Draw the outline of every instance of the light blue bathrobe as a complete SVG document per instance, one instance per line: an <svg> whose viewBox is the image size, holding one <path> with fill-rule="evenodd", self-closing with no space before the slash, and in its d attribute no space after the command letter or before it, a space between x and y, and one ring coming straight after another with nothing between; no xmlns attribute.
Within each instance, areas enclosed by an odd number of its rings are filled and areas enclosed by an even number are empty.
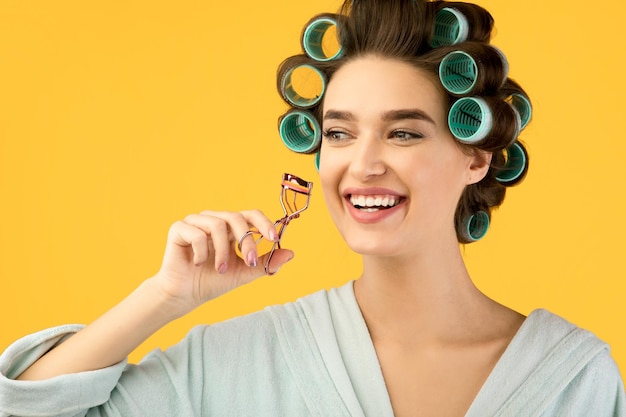
<svg viewBox="0 0 626 417"><path fill-rule="evenodd" d="M164 352L154 350L138 365L128 365L123 362L105 369L32 382L12 380L46 351L81 328L77 325L56 327L19 339L0 356L0 416L177 416L286 416L295 417L314 416L393 417L393 412L373 344L355 299L351 282L344 286L330 291L321 291L286 305L270 307L257 313L213 325L195 327L183 341ZM544 310L535 310L526 320L495 367L468 411L466 417L509 416L584 416L602 417L626 416L626 402L623 383L607 346L589 333Z"/></svg>

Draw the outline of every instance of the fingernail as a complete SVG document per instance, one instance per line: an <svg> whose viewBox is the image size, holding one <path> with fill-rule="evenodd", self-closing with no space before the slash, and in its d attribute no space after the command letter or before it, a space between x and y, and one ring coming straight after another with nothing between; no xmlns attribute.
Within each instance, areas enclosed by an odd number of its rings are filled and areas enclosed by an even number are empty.
<svg viewBox="0 0 626 417"><path fill-rule="evenodd" d="M272 241L276 241L278 238L277 233L273 230L272 229L269 233L269 239Z"/></svg>
<svg viewBox="0 0 626 417"><path fill-rule="evenodd" d="M248 265L251 267L256 267L257 265L257 256L255 252L251 252L247 255Z"/></svg>
<svg viewBox="0 0 626 417"><path fill-rule="evenodd" d="M225 274L227 270L228 266L229 265L225 262L219 266L218 272L221 274Z"/></svg>

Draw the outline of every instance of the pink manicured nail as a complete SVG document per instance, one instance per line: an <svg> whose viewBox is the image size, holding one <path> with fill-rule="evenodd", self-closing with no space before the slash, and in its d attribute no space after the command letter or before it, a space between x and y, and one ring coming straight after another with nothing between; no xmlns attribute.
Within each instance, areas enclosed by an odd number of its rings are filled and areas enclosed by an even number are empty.
<svg viewBox="0 0 626 417"><path fill-rule="evenodd" d="M256 267L257 265L257 260L258 260L257 256L255 252L250 252L247 257L249 267Z"/></svg>
<svg viewBox="0 0 626 417"><path fill-rule="evenodd" d="M276 241L278 238L277 233L273 230L272 229L269 233L269 239L272 241Z"/></svg>
<svg viewBox="0 0 626 417"><path fill-rule="evenodd" d="M219 266L218 272L221 274L225 274L226 273L228 268L228 264L225 262Z"/></svg>

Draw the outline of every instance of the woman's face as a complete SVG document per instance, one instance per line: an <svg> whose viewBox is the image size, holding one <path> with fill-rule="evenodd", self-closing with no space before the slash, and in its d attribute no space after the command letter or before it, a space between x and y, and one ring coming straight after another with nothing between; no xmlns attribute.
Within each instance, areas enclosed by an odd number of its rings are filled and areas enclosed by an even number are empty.
<svg viewBox="0 0 626 417"><path fill-rule="evenodd" d="M436 247L443 242L457 242L454 227L454 212L461 193L466 185L480 180L488 168L481 158L464 153L456 143L447 126L447 100L430 74L402 61L372 56L366 56L350 61L338 70L330 81L324 98L323 119L323 141L321 150L320 171L321 183L330 213L341 234L353 250L364 255L392 256L413 253L421 248Z"/></svg>

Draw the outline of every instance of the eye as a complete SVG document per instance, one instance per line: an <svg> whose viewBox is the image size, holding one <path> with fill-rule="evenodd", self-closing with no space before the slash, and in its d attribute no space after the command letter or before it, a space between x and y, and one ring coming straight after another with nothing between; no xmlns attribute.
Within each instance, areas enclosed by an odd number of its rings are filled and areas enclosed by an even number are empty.
<svg viewBox="0 0 626 417"><path fill-rule="evenodd" d="M419 133L405 130L395 130L390 133L390 138L395 139L397 139L401 141L405 141L421 139L423 138L423 135Z"/></svg>
<svg viewBox="0 0 626 417"><path fill-rule="evenodd" d="M332 142L336 142L348 139L351 138L349 134L343 131L335 129L327 129L329 130L324 130L322 133L323 137L328 141Z"/></svg>

